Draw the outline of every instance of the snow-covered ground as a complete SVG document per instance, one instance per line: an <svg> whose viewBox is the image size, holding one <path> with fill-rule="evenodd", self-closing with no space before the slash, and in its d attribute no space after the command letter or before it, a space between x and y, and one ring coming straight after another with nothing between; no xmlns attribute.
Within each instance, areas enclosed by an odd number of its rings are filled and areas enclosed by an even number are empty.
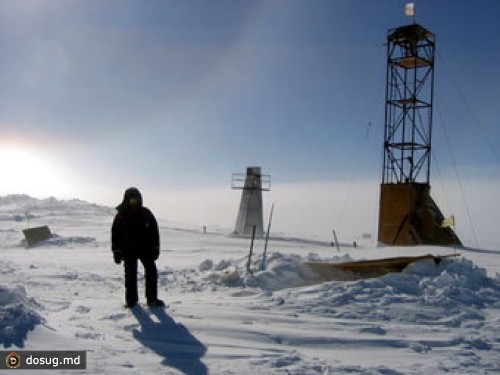
<svg viewBox="0 0 500 375"><path fill-rule="evenodd" d="M18 195L0 197L0 341L6 350L87 350L88 370L61 370L57 373L130 374L312 374L487 374L500 373L500 251L462 248L458 249L434 247L383 248L360 242L357 248L343 246L340 253L326 243L283 236L270 239L267 270L259 271L264 241L256 240L252 265L253 276L245 271L250 240L231 237L227 229L210 227L205 235L202 229L161 220L162 253L158 263L160 296L169 306L165 310L142 307L131 310L123 308L123 269L112 261L109 234L114 209L77 201L40 200ZM432 260L415 263L403 272L366 280L318 282L318 277L304 265L304 261L340 261L408 255L449 254L457 251L462 256L444 260L437 266ZM55 237L35 247L26 248L21 230L28 226L49 225ZM142 295L143 281L141 272L139 288Z"/></svg>

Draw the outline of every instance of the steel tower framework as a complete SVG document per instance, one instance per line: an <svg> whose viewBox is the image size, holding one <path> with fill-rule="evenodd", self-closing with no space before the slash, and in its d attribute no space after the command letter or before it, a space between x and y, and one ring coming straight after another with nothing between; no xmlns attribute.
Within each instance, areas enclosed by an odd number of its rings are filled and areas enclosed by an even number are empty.
<svg viewBox="0 0 500 375"><path fill-rule="evenodd" d="M435 35L418 24L413 24L389 30L387 48L387 68L383 172L382 183L422 183L429 184L430 180L432 117L434 82Z"/></svg>

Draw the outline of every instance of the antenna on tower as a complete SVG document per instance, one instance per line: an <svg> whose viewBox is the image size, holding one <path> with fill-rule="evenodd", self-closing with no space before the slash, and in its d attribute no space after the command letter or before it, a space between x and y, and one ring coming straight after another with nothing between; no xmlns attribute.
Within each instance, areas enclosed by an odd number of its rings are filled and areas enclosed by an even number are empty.
<svg viewBox="0 0 500 375"><path fill-rule="evenodd" d="M405 15L413 18L413 23L415 23L415 3L411 2L405 5Z"/></svg>

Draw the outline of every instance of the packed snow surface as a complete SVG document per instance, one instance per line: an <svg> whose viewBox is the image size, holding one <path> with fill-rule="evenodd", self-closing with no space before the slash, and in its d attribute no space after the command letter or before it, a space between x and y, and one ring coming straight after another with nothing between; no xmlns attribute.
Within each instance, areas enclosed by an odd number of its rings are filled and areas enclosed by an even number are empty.
<svg viewBox="0 0 500 375"><path fill-rule="evenodd" d="M143 304L131 310L124 308L123 269L112 261L109 230L115 210L80 201L40 200L21 195L0 198L0 339L5 350L87 350L87 370L58 370L58 373L133 374L425 374L488 374L500 372L500 251L462 248L457 249L438 247L386 248L362 243L356 248L343 246L340 253L326 242L282 236L271 236L265 270L261 270L263 240L255 241L254 255L248 265L249 240L231 236L230 231L212 226L205 235L201 229L160 219L162 251L158 264L160 297L167 302L167 309L150 309ZM443 259L438 265L432 259L413 263L403 272L357 281L324 281L306 266L306 261L337 262L408 255L442 255L456 252L461 256ZM55 237L28 249L21 229L48 224ZM140 293L143 293L143 274L139 274Z"/></svg>

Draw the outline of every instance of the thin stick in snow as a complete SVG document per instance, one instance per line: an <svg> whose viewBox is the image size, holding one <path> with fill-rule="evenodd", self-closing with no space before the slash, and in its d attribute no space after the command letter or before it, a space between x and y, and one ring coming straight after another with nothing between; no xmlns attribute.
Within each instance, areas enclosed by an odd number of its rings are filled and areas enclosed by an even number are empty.
<svg viewBox="0 0 500 375"><path fill-rule="evenodd" d="M252 255L253 251L253 247L256 230L256 225L253 225L252 237L251 242L250 248L247 265L247 270L250 274L254 274L253 273L250 268Z"/></svg>
<svg viewBox="0 0 500 375"><path fill-rule="evenodd" d="M272 204L269 220L268 225L266 236L264 249L262 262L261 265L260 270L264 270L265 268L266 256L267 252L267 248L270 231L273 213L274 208L274 204Z"/></svg>

